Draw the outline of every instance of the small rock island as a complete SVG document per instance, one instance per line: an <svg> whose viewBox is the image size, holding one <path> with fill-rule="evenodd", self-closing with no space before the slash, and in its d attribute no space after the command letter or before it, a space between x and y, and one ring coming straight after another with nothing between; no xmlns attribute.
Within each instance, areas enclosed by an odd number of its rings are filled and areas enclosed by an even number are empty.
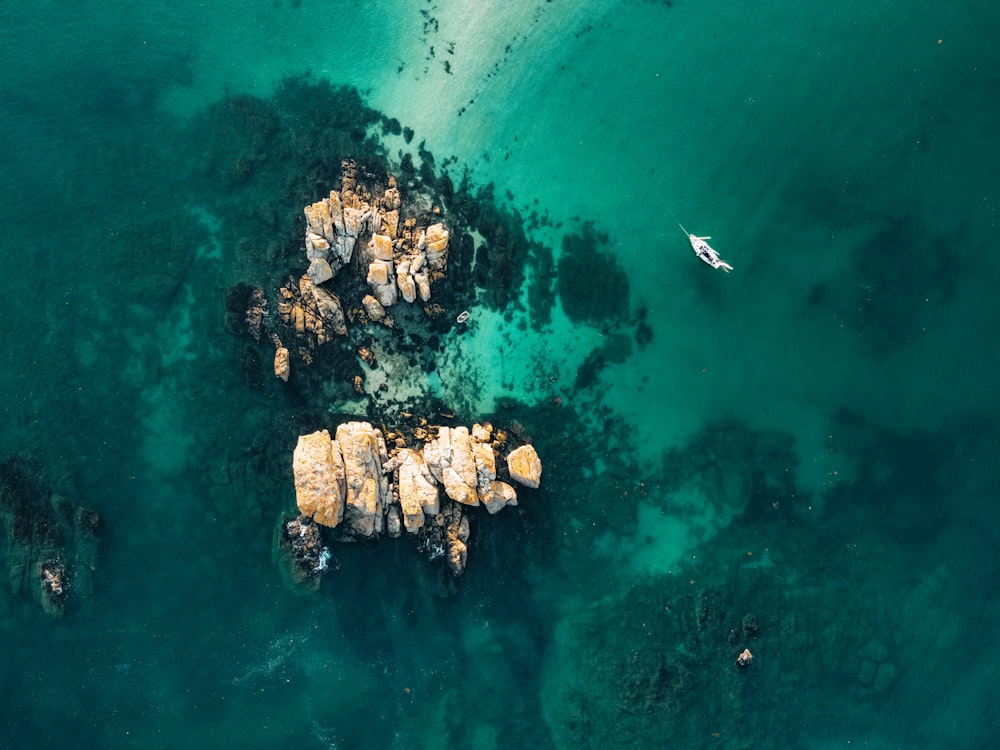
<svg viewBox="0 0 1000 750"><path fill-rule="evenodd" d="M448 265L449 231L441 221L428 221L436 215L434 209L400 220L402 202L396 178L390 174L386 181L387 187L381 195L374 195L357 178L358 167L352 160L342 164L341 190L331 190L328 197L304 207L306 224L304 246L308 269L299 279L291 279L279 289L278 313L285 326L307 345L307 350L348 334L347 319L351 318L363 324L374 322L391 328L395 322L389 310L399 302L428 305L433 283L443 279ZM348 316L340 296L327 286L347 266L361 276L368 292L348 305ZM275 345L274 374L287 382L291 369L290 350L275 334L272 338ZM262 316L264 305L258 305L257 314Z"/></svg>
<svg viewBox="0 0 1000 750"><path fill-rule="evenodd" d="M509 505L517 505L517 492L511 484L498 477L497 450L507 442L506 433L487 423L468 427L429 426L418 428L424 440L421 448L409 447L403 434L394 431L386 435L366 421L340 423L332 437L327 429L300 436L293 455L293 471L299 517L286 522L283 536L291 549L313 524L338 530L340 541L377 538L384 534L397 538L406 533L415 537L419 548L431 559L443 557L454 576L464 573L468 553L469 525L466 513L481 505L492 515ZM533 447L529 443L513 450L506 456L506 473L514 482L537 489L543 467ZM322 547L318 543L295 558L299 570L296 579L309 578L324 571Z"/></svg>

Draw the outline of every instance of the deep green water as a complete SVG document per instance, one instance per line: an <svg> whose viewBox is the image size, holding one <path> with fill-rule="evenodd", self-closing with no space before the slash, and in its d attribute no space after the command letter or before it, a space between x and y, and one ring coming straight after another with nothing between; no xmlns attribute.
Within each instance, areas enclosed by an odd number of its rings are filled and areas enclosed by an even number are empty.
<svg viewBox="0 0 1000 750"><path fill-rule="evenodd" d="M0 462L18 455L33 485L99 512L104 525L91 596L71 598L64 618L50 619L27 591L0 584L0 747L576 747L977 748L992 746L998 727L998 465L996 230L1000 221L998 12L988 3L850 2L820 11L806 4L661 2L363 3L303 2L109 5L33 2L0 9L0 225L3 237ZM465 420L517 420L536 445L545 466L542 489L479 525L467 573L453 586L402 540L334 550L340 566L308 597L286 588L271 551L276 520L295 505L290 466L294 437L371 407L336 385L326 391L245 378L249 343L226 330L225 291L241 280L272 289L290 273L302 273L300 208L336 186L342 156L431 165L417 151L433 153L433 177L467 178L482 213L518 218L526 237L513 257L519 288L482 294L467 332L447 332L434 376L400 367L384 377L419 406L434 394ZM736 270L718 274L694 259L675 220L711 241ZM386 131L384 117L416 131L411 143ZM750 670L736 670L735 655L748 645L756 656ZM12 533L5 525L0 558L11 563Z"/></svg>

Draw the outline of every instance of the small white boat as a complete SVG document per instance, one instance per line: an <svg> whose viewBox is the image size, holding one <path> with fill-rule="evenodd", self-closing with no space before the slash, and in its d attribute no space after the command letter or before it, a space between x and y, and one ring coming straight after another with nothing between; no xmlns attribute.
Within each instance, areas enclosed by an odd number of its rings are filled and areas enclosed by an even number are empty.
<svg viewBox="0 0 1000 750"><path fill-rule="evenodd" d="M733 267L722 260L717 252L706 241L712 237L701 237L688 233L680 223L680 227L688 237L694 252L699 258L712 267L717 269L720 268L728 273Z"/></svg>

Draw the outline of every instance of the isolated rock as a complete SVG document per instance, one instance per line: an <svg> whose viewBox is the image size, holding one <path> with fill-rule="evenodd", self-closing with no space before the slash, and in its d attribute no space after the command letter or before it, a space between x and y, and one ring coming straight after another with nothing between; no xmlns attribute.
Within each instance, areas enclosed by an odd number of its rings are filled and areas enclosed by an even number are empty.
<svg viewBox="0 0 1000 750"><path fill-rule="evenodd" d="M290 373L290 369L289 352L287 348L283 347L279 347L276 351L274 361L274 372L276 376L287 383Z"/></svg>
<svg viewBox="0 0 1000 750"><path fill-rule="evenodd" d="M511 478L524 486L535 488L539 487L542 468L541 462L533 446L529 444L519 447L510 453L506 460Z"/></svg>

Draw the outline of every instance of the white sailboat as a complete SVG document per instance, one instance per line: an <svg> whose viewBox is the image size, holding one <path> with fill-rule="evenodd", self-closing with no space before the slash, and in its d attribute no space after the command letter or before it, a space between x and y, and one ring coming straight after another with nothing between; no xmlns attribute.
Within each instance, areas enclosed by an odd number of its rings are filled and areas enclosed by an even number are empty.
<svg viewBox="0 0 1000 750"><path fill-rule="evenodd" d="M717 252L706 241L712 237L701 237L688 233L682 225L678 224L687 236L696 255L707 264L716 269L720 268L728 273L733 267L722 260Z"/></svg>

